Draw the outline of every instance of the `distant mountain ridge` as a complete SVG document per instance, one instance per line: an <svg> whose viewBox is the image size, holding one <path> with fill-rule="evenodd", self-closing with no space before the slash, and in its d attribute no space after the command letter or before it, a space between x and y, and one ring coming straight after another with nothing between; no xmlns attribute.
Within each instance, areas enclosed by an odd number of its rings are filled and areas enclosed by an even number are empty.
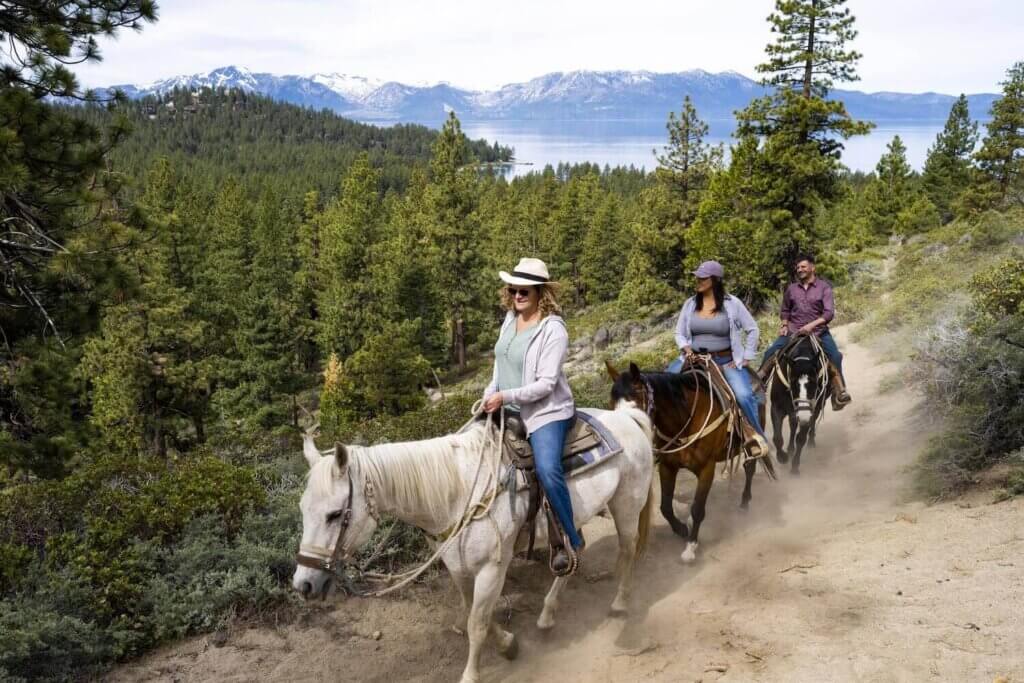
<svg viewBox="0 0 1024 683"><path fill-rule="evenodd" d="M509 84L491 92L462 89L446 83L413 85L339 73L315 73L307 76L255 73L243 67L227 66L202 74L176 76L146 85L119 85L101 91L118 88L134 99L167 93L175 88L236 88L307 107L329 109L348 117L366 120L428 122L436 123L451 110L468 120L519 119L605 119L664 120L669 111L677 111L684 96L689 94L703 119L730 119L735 111L766 90L761 84L734 71L712 73L699 69L673 73L657 73L646 71L587 71L553 72L522 83ZM955 96L936 93L916 94L835 90L832 97L843 100L853 117L875 120L945 120ZM973 118L985 118L998 94L984 93L967 96Z"/></svg>

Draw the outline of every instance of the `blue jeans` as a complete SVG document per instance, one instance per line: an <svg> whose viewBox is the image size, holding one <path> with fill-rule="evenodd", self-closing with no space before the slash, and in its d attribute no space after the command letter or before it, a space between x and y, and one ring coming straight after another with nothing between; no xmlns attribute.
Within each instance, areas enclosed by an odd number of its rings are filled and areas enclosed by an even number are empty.
<svg viewBox="0 0 1024 683"><path fill-rule="evenodd" d="M841 376L845 380L842 368L842 362L843 356L829 331L825 331L819 338L822 348L834 366L835 365ZM781 335L764 351L762 363L766 362L786 345L789 341L791 337L785 335Z"/></svg>
<svg viewBox="0 0 1024 683"><path fill-rule="evenodd" d="M574 548L578 548L582 542L577 532L572 510L571 500L562 466L562 454L567 433L572 423L572 418L549 423L541 427L530 435L528 439L533 450L536 473L554 512Z"/></svg>
<svg viewBox="0 0 1024 683"><path fill-rule="evenodd" d="M735 396L738 404L744 415L760 435L765 436L758 414L758 400L754 393L749 375L745 369L725 367L733 360L727 357L713 357L715 361L720 367L724 376ZM678 373L682 370L683 364L682 358L675 358L665 371L672 373Z"/></svg>

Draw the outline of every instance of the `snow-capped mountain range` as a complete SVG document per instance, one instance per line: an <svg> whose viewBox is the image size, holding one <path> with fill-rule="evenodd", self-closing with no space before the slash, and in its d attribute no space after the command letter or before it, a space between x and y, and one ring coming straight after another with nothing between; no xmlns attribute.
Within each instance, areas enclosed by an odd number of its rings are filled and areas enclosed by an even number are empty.
<svg viewBox="0 0 1024 683"><path fill-rule="evenodd" d="M726 119L765 89L757 82L733 71L711 73L700 69L673 73L657 73L645 71L578 71L550 73L522 83L509 84L491 92L462 89L446 83L411 85L340 73L316 73L309 75L280 75L256 73L242 67L227 66L206 73L168 78L146 85L114 85L133 98L163 94L175 88L199 89L205 87L237 88L301 106L330 109L346 116L365 120L439 122L450 110L467 120L508 119L611 119L664 120L669 111L678 111L684 95L690 95L702 119ZM910 94L883 92L873 93L836 90L833 96L843 100L854 117L879 120L944 120L955 97L936 93ZM972 116L985 117L996 94L969 95Z"/></svg>

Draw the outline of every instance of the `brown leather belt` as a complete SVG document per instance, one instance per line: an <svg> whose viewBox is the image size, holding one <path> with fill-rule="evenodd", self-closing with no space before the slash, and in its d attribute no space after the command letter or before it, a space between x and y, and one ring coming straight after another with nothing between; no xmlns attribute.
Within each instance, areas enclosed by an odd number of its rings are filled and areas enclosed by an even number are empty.
<svg viewBox="0 0 1024 683"><path fill-rule="evenodd" d="M709 355L716 357L731 357L732 353L731 349L727 349L716 351L703 351L698 349L694 351L699 354L707 353Z"/></svg>

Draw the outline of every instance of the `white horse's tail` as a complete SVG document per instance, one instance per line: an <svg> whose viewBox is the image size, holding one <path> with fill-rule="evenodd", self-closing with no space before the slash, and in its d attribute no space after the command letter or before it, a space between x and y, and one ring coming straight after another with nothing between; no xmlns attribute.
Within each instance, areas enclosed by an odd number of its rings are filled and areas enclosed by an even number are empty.
<svg viewBox="0 0 1024 683"><path fill-rule="evenodd" d="M650 419L645 412L639 409L633 401L620 401L615 407L616 411L626 412L638 425L650 441L653 437L653 427Z"/></svg>

